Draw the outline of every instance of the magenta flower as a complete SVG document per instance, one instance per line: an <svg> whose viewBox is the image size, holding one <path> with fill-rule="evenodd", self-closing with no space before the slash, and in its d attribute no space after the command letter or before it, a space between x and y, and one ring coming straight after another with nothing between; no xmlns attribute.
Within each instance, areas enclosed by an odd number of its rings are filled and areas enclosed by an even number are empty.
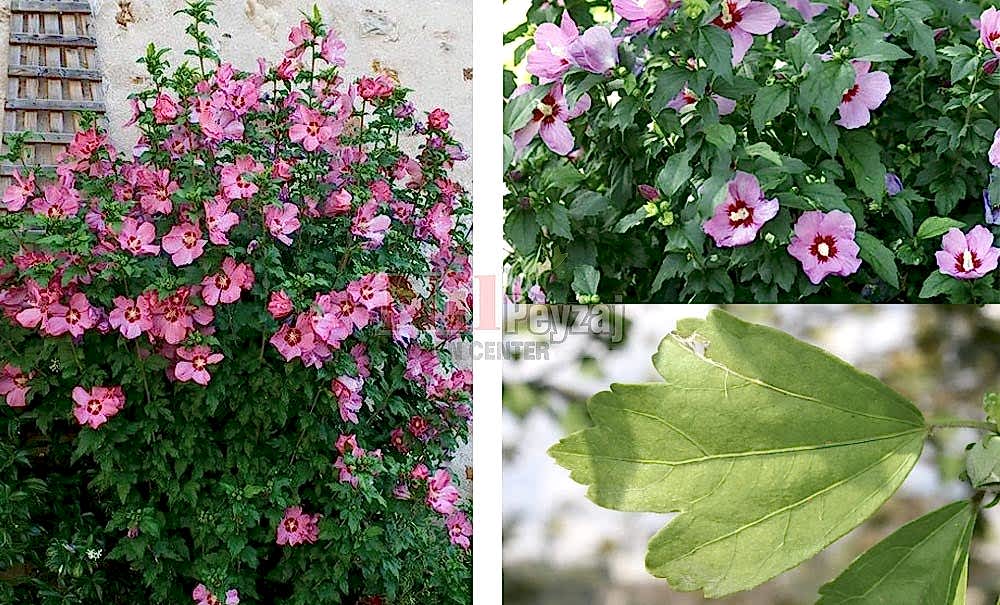
<svg viewBox="0 0 1000 605"><path fill-rule="evenodd" d="M822 13L828 8L827 4L812 2L809 0L786 0L789 6L797 10L800 14L805 22L809 23L817 16Z"/></svg>
<svg viewBox="0 0 1000 605"><path fill-rule="evenodd" d="M140 222L133 218L127 217L122 220L121 230L118 236L118 242L121 249L129 252L135 256L146 254L157 255L160 251L160 246L153 243L156 236L155 225L150 222Z"/></svg>
<svg viewBox="0 0 1000 605"><path fill-rule="evenodd" d="M869 72L872 63L865 61L851 61L856 74L855 84L844 93L839 108L840 119L835 123L849 130L867 125L871 120L870 111L879 107L885 100L891 88L888 74L880 71Z"/></svg>
<svg viewBox="0 0 1000 605"><path fill-rule="evenodd" d="M293 115L295 122L290 128L289 135L291 142L301 143L304 149L311 152L324 145L336 136L336 132L329 119L320 112L300 105Z"/></svg>
<svg viewBox="0 0 1000 605"><path fill-rule="evenodd" d="M10 407L15 408L24 407L26 404L27 395L31 387L29 383L32 377L32 373L26 374L21 369L10 364L6 364L0 371L0 395L5 397L6 404Z"/></svg>
<svg viewBox="0 0 1000 605"><path fill-rule="evenodd" d="M582 96L574 108L568 108L562 82L556 82L545 97L538 103L528 124L514 133L513 141L516 149L520 151L527 147L536 135L540 135L543 141L553 152L562 155L567 155L574 149L575 141L566 123L590 110L591 102L589 95ZM527 84L514 95L526 93L532 87Z"/></svg>
<svg viewBox="0 0 1000 605"><path fill-rule="evenodd" d="M301 357L312 350L315 346L315 337L310 316L305 313L297 317L294 325L284 324L272 337L269 342L278 349L287 362L297 357Z"/></svg>
<svg viewBox="0 0 1000 605"><path fill-rule="evenodd" d="M934 254L941 272L959 279L974 279L982 277L997 268L1000 254L1000 248L993 247L994 237L990 231L981 225L975 225L966 236L957 228L950 229L942 238L942 249Z"/></svg>
<svg viewBox="0 0 1000 605"><path fill-rule="evenodd" d="M630 23L625 33L632 34L658 26L665 18L679 6L679 2L663 0L613 0L612 5L614 12Z"/></svg>
<svg viewBox="0 0 1000 605"><path fill-rule="evenodd" d="M801 262L804 271L813 284L818 284L829 274L845 276L855 273L859 268L862 261L857 257L860 249L854 240L856 225L853 218L850 214L837 210L826 213L815 211L805 212L794 225L794 235L788 248L789 253Z"/></svg>
<svg viewBox="0 0 1000 605"><path fill-rule="evenodd" d="M122 409L125 403L124 395L120 386L109 387L95 386L89 392L78 385L72 392L72 397L75 404L74 414L78 422L82 425L88 425L95 430Z"/></svg>
<svg viewBox="0 0 1000 605"><path fill-rule="evenodd" d="M175 266L184 266L190 264L204 253L204 246L207 242L202 238L201 230L196 224L190 223L177 224L163 237L161 242L163 251L171 255L171 259Z"/></svg>
<svg viewBox="0 0 1000 605"><path fill-rule="evenodd" d="M294 204L285 202L281 208L270 204L264 209L265 225L272 236L286 245L292 245L292 240L288 236L296 231L301 227L301 223L298 217L298 207Z"/></svg>
<svg viewBox="0 0 1000 605"><path fill-rule="evenodd" d="M35 193L35 178L34 173L29 173L26 177L22 177L19 170L15 170L13 176L15 183L9 186L5 191L3 197L3 205L8 211L15 212L20 211L25 206L27 202Z"/></svg>
<svg viewBox="0 0 1000 605"><path fill-rule="evenodd" d="M209 241L216 245L227 245L230 243L228 239L228 232L241 221L239 217L236 213L230 211L230 206L228 201L220 197L212 201L207 201L203 204L205 215L205 220L208 233Z"/></svg>
<svg viewBox="0 0 1000 605"><path fill-rule="evenodd" d="M79 211L80 205L79 193L75 190L59 185L50 185L44 188L44 196L33 199L31 206L33 213L40 216L45 216L51 219L59 219L75 215Z"/></svg>
<svg viewBox="0 0 1000 605"><path fill-rule="evenodd" d="M448 529L450 542L467 550L471 547L471 538L473 534L473 529L466 514L460 511L455 511L446 518L446 525Z"/></svg>
<svg viewBox="0 0 1000 605"><path fill-rule="evenodd" d="M685 86L672 100L667 103L667 107L679 112L697 103L698 97L695 93ZM736 101L714 93L710 96L717 106L718 114L721 116L730 115L735 109Z"/></svg>
<svg viewBox="0 0 1000 605"><path fill-rule="evenodd" d="M979 21L980 38L986 48L992 51L995 55L1000 56L1000 14L995 7L988 7L981 15Z"/></svg>
<svg viewBox="0 0 1000 605"><path fill-rule="evenodd" d="M115 307L109 315L109 323L112 328L119 330L124 337L131 340L136 338L145 332L150 331L153 327L153 321L146 298L140 297L135 301L123 296L119 296L114 299Z"/></svg>
<svg viewBox="0 0 1000 605"><path fill-rule="evenodd" d="M247 178L263 172L263 165L248 156L237 158L234 164L224 166L221 170L220 183L223 194L228 200L249 199L258 192L259 187Z"/></svg>
<svg viewBox="0 0 1000 605"><path fill-rule="evenodd" d="M457 489L451 484L451 477L447 470L443 469L439 469L433 475L428 478L428 493L426 499L427 504L438 513L447 515L452 513L456 510L454 505L458 500L460 495Z"/></svg>
<svg viewBox="0 0 1000 605"><path fill-rule="evenodd" d="M49 315L44 328L50 335L57 336L68 333L75 337L82 336L85 331L95 326L96 322L92 312L93 308L83 293L76 293L71 298L68 306L49 306Z"/></svg>
<svg viewBox="0 0 1000 605"><path fill-rule="evenodd" d="M370 274L348 285L347 292L359 303L370 311L388 306L392 301L392 297L388 289L389 282L387 273L380 273L376 274Z"/></svg>
<svg viewBox="0 0 1000 605"><path fill-rule="evenodd" d="M527 55L527 71L531 74L539 77L540 82L544 84L558 80L574 65L570 53L570 46L579 36L577 25L567 11L563 13L561 23L558 27L552 23L546 23L539 25L534 36L535 46Z"/></svg>
<svg viewBox="0 0 1000 605"><path fill-rule="evenodd" d="M360 379L348 376L341 376L331 381L331 389L338 401L340 414L343 421L358 424L359 420L357 414L361 409L363 405L362 391L363 383Z"/></svg>
<svg viewBox="0 0 1000 605"><path fill-rule="evenodd" d="M279 523L276 530L276 541L278 545L294 546L306 543L314 543L319 536L318 522L321 516L305 514L299 506L286 508L284 517Z"/></svg>
<svg viewBox="0 0 1000 605"><path fill-rule="evenodd" d="M618 43L607 28L602 26L593 26L585 31L582 35L572 42L569 47L570 56L576 65L585 70L597 74L604 74L608 72L618 64Z"/></svg>
<svg viewBox="0 0 1000 605"><path fill-rule="evenodd" d="M153 107L153 112L155 120L158 124L164 124L172 122L178 117L180 108L177 103L166 93L160 93L157 97Z"/></svg>
<svg viewBox="0 0 1000 605"><path fill-rule="evenodd" d="M369 201L359 208L352 222L351 232L356 236L368 239L364 248L371 249L377 248L382 245L385 235L391 224L391 220L387 215L377 214L379 206L375 201Z"/></svg>
<svg viewBox="0 0 1000 605"><path fill-rule="evenodd" d="M283 290L271 293L267 307L268 312L276 319L281 319L289 315L294 309L293 302Z"/></svg>
<svg viewBox="0 0 1000 605"><path fill-rule="evenodd" d="M204 584L198 584L192 593L192 598L196 601L196 605L222 605L222 602L214 594L210 592ZM240 601L237 589L232 589L227 591L226 596L225 605L239 605Z"/></svg>
<svg viewBox="0 0 1000 605"><path fill-rule="evenodd" d="M331 64L342 68L346 66L346 44L335 34L331 32L322 41L320 53L324 60Z"/></svg>
<svg viewBox="0 0 1000 605"><path fill-rule="evenodd" d="M703 231L714 239L717 246L730 247L745 245L753 241L763 224L774 217L779 209L778 199L766 200L755 176L738 170L733 180L728 183L726 196L723 202L716 207L712 217L703 224Z"/></svg>
<svg viewBox="0 0 1000 605"><path fill-rule="evenodd" d="M780 21L780 16L778 10L768 3L755 0L723 0L720 15L714 19L712 23L728 32L732 38L733 48L732 65L736 65L740 63L753 43L753 35L764 35L773 31Z"/></svg>
<svg viewBox="0 0 1000 605"><path fill-rule="evenodd" d="M211 376L208 371L208 366L216 364L223 360L224 356L219 353L213 353L208 346L200 345L193 347L182 347L177 349L177 355L182 361L178 361L174 369L174 375L178 381L183 382L193 381L203 386L209 383Z"/></svg>

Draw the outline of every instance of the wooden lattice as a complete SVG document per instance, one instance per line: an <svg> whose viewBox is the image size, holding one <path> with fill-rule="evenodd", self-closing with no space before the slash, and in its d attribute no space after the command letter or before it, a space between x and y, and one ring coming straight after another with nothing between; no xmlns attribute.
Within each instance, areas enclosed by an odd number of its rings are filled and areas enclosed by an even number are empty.
<svg viewBox="0 0 1000 605"><path fill-rule="evenodd" d="M30 132L25 158L28 164L43 167L53 167L58 156L72 139L77 128L80 111L89 110L103 114L105 109L95 39L92 34L92 16L89 2L74 0L11 0L8 87L3 130L5 135ZM18 165L4 164L0 166L0 174L5 182Z"/></svg>

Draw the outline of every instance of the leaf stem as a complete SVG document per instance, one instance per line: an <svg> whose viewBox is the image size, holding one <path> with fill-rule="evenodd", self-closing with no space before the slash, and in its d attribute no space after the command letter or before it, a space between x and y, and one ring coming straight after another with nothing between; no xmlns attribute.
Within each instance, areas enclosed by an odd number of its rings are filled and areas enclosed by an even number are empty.
<svg viewBox="0 0 1000 605"><path fill-rule="evenodd" d="M992 432L996 432L997 428L992 422L950 418L932 418L927 420L927 424L932 430L938 428L969 428Z"/></svg>

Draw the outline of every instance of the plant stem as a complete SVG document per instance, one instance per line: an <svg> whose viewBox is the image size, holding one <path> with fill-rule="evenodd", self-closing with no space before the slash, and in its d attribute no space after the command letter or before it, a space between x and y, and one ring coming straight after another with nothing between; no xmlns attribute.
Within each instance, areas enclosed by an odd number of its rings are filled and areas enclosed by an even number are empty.
<svg viewBox="0 0 1000 605"><path fill-rule="evenodd" d="M991 432L995 432L997 428L993 423L985 421L980 421L963 419L947 418L932 418L927 420L927 424L931 429L942 428L969 428Z"/></svg>

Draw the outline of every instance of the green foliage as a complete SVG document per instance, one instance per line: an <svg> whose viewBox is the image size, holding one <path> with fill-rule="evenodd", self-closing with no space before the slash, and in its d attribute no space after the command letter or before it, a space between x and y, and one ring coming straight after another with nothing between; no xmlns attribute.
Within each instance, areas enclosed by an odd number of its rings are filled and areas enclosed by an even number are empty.
<svg viewBox="0 0 1000 605"><path fill-rule="evenodd" d="M903 482L916 463L932 426L913 404L874 378L821 350L774 329L747 323L717 309L704 320L684 320L663 340L652 362L663 382L634 385L617 384L590 399L588 407L594 426L566 437L549 450L556 462L570 470L573 479L588 486L588 498L614 510L681 513L650 541L646 561L648 571L681 591L703 590L706 597L718 597L749 589L805 561L873 515ZM841 603L853 596L861 603L891 602L897 586L910 586L907 593L936 595L925 603L953 605L964 591L968 544L981 495L972 503L959 503L910 524L867 553L824 591L823 603ZM983 468L970 457L978 478ZM995 486L978 480L977 489ZM936 563L934 574L924 571Z"/></svg>
<svg viewBox="0 0 1000 605"><path fill-rule="evenodd" d="M983 70L991 54L983 48L969 19L978 17L984 5L960 1L890 0L858 4L861 14L849 15L846 3L833 3L809 22L783 1L772 1L785 23L766 36L756 36L747 57L733 67L731 36L711 22L720 12L719 2L686 3L657 27L626 33L626 20L600 22L622 38L618 66L604 75L573 68L565 77L568 91L591 96L592 108L568 124L577 145L569 161L560 160L538 139L516 158L510 147L505 220L514 250L507 260L511 275L544 286L550 303L579 300L577 267L592 266L602 274L598 296L632 302L784 302L826 300L853 302L917 301L990 302L998 298L993 272L977 280L974 287L940 275L934 256L949 225L967 229L984 223L982 193L992 186L1000 199L1000 178L991 186L987 153L1000 120L1000 75ZM795 222L805 210L848 211L862 233L862 266L857 273L811 285L796 262L785 258ZM749 245L720 249L701 229L723 197L719 193L737 169L757 176L767 197L779 199L781 209ZM855 78L852 61L872 61L871 70L888 73L892 91L865 127L851 130L837 125L838 107ZM594 192L609 200L602 213L569 215L569 222L551 230L537 209L574 200L579 191ZM514 58L520 69L533 43L527 37L538 24L559 22L563 10L550 2L532 0L525 22L507 34L507 41L523 40ZM581 29L594 24L594 15L607 15L607 2L583 0L566 5ZM695 102L679 111L666 105L686 86ZM507 115L525 116L530 104L520 96L508 101ZM649 208L639 186L657 187L662 197ZM735 101L735 112L721 116L714 94ZM886 175L899 177L904 190L887 195ZM508 96L517 78L507 71ZM516 131L514 120L506 120L505 133ZM879 17L866 14L864 6L873 6ZM772 279L791 270L791 279Z"/></svg>

